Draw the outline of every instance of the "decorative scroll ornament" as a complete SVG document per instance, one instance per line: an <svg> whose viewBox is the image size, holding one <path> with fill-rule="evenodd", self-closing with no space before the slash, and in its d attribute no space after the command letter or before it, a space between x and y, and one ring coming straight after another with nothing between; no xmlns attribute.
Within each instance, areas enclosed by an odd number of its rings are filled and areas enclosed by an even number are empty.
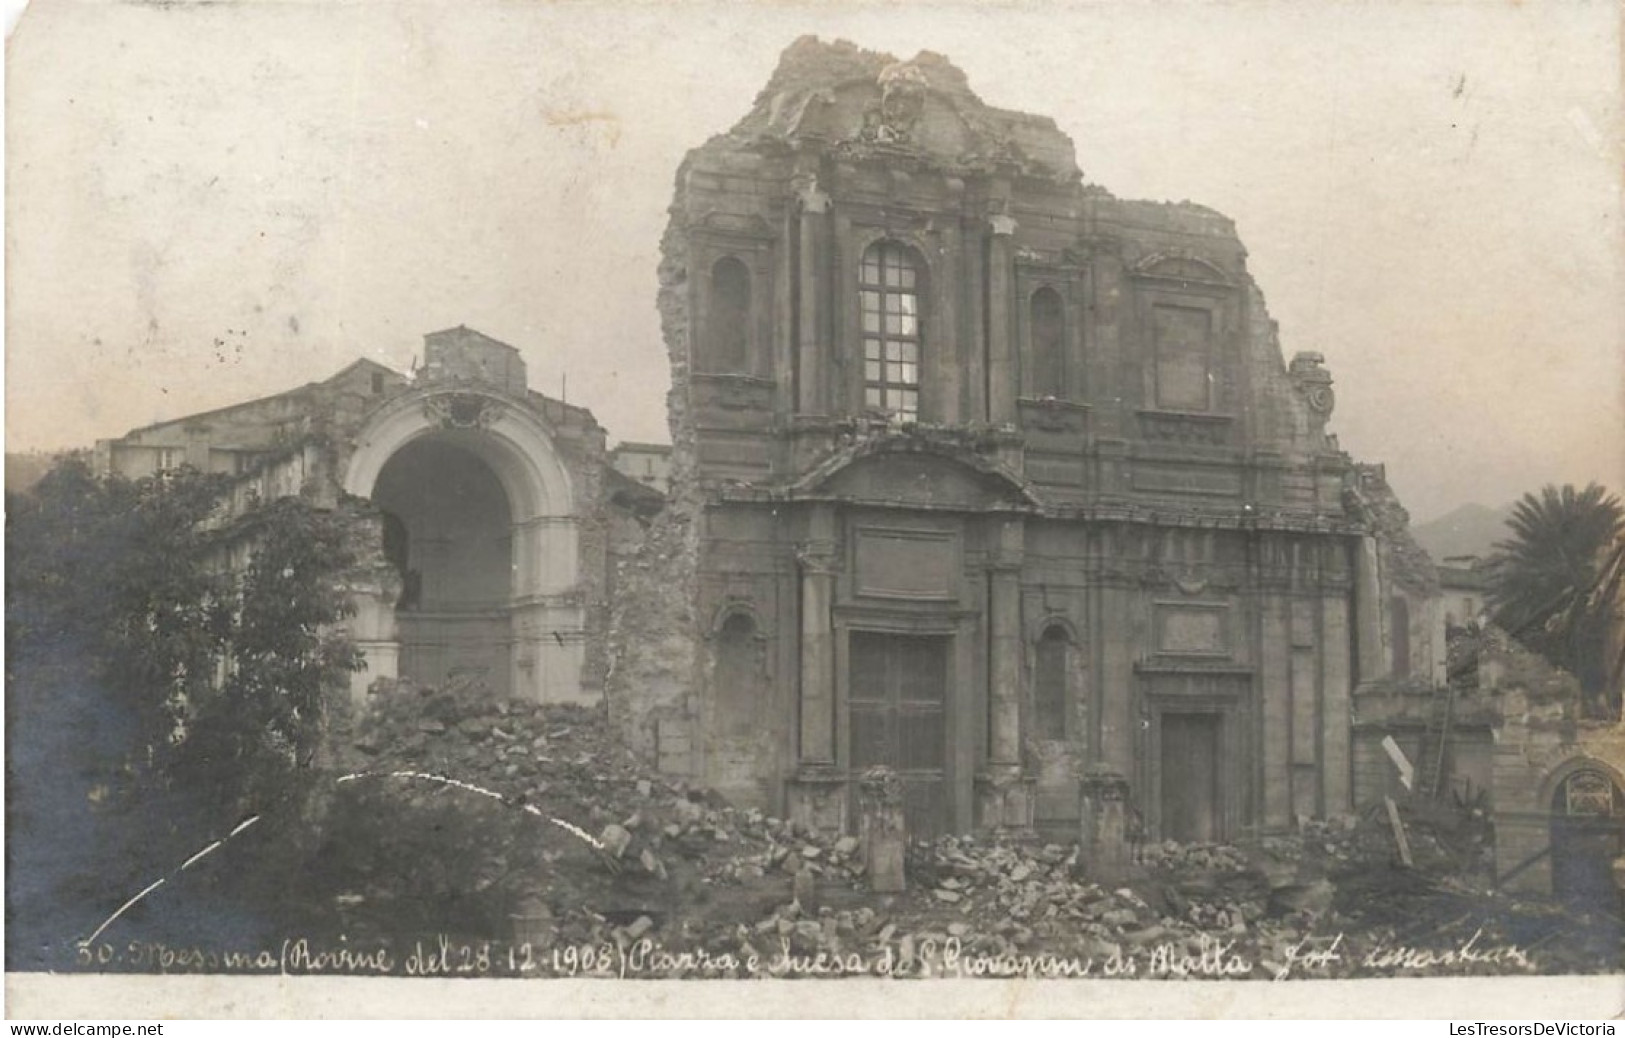
<svg viewBox="0 0 1625 1038"><path fill-rule="evenodd" d="M463 393L435 394L425 399L424 408L426 415L446 429L472 429L487 430L499 420L505 409L501 403L484 395Z"/></svg>
<svg viewBox="0 0 1625 1038"><path fill-rule="evenodd" d="M1324 419L1329 417L1335 405L1331 374L1323 366L1325 356L1316 352L1299 352L1293 357L1289 369L1289 374L1297 391L1305 400L1310 409Z"/></svg>
<svg viewBox="0 0 1625 1038"><path fill-rule="evenodd" d="M1197 573L1194 569L1188 567L1183 570L1172 574L1170 578L1175 587L1184 595L1193 596L1203 593L1209 587L1209 581Z"/></svg>

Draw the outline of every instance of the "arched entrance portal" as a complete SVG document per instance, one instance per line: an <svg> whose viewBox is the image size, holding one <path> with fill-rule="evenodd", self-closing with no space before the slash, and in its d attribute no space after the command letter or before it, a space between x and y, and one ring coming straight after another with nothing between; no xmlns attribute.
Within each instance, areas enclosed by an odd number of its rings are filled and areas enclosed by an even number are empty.
<svg viewBox="0 0 1625 1038"><path fill-rule="evenodd" d="M1625 794L1602 768L1581 765L1557 784L1551 805L1551 859L1553 894L1559 899L1586 909L1612 911L1618 908L1618 896L1611 870L1612 861L1625 852Z"/></svg>
<svg viewBox="0 0 1625 1038"><path fill-rule="evenodd" d="M395 398L368 419L345 469L345 491L372 500L384 516L384 552L400 578L389 590L358 596L355 636L369 663L358 688L380 676L403 676L434 685L459 676L478 677L496 693L548 701L579 701L585 632L578 574L578 534L574 490L545 423L525 402L497 391L463 385L455 389L431 386Z"/></svg>
<svg viewBox="0 0 1625 1038"><path fill-rule="evenodd" d="M477 679L501 695L511 694L512 510L500 480L484 461L443 432L411 441L394 454L380 472L371 497L385 517L385 555L400 577L402 591L395 604L400 674L425 684L442 685L449 679Z"/></svg>

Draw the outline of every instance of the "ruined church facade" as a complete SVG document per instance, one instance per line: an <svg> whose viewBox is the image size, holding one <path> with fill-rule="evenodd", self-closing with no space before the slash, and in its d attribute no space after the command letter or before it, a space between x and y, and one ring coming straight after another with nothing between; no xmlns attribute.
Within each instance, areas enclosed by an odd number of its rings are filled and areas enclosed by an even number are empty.
<svg viewBox="0 0 1625 1038"><path fill-rule="evenodd" d="M1356 693L1399 672L1424 680L1442 677L1443 655L1428 617L1428 572L1396 585L1376 506L1391 500L1379 469L1355 465L1325 430L1334 405L1331 375L1313 352L1285 358L1231 220L1202 206L1124 201L1082 179L1070 141L1049 119L986 106L947 60L927 52L909 61L807 38L792 46L751 111L730 131L691 151L679 171L662 255L660 304L673 375L671 502L633 581L684 590L680 605L647 594L621 604L611 707L661 767L821 828L851 828L855 783L866 767L886 764L902 776L912 832L1077 824L1080 774L1119 775L1154 837L1232 840L1353 808Z"/></svg>

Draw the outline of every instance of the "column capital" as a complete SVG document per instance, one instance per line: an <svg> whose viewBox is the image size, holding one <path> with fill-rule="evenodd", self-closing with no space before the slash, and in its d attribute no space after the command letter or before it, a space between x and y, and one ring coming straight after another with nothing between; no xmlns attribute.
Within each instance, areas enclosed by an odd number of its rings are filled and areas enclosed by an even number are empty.
<svg viewBox="0 0 1625 1038"><path fill-rule="evenodd" d="M797 189L796 194L804 215L825 213L829 210L831 199L829 194L820 190L817 185L816 180L812 180Z"/></svg>
<svg viewBox="0 0 1625 1038"><path fill-rule="evenodd" d="M838 554L834 542L825 540L799 542L795 547L796 560L803 572L812 575L831 575L837 570Z"/></svg>
<svg viewBox="0 0 1625 1038"><path fill-rule="evenodd" d="M997 213L989 216L988 222L991 233L996 237L1006 237L1014 234L1018 226L1017 220L1005 213Z"/></svg>

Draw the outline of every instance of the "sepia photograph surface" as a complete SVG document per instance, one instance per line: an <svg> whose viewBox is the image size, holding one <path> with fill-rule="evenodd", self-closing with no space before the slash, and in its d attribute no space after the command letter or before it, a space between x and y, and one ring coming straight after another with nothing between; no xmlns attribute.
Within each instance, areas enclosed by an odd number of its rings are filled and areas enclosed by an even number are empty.
<svg viewBox="0 0 1625 1038"><path fill-rule="evenodd" d="M1625 919L1625 340L1619 14L1616 4L959 3L33 2L9 27L6 55L5 964L10 1015L200 1016L1458 1016L1620 1013Z"/></svg>

